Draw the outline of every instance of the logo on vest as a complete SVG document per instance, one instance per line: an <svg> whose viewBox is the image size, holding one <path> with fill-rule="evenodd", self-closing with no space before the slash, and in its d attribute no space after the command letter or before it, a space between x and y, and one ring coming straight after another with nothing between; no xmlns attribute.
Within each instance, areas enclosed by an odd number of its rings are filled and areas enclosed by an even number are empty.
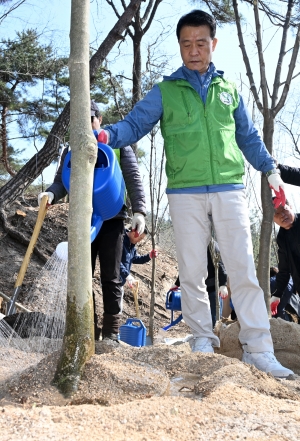
<svg viewBox="0 0 300 441"><path fill-rule="evenodd" d="M223 103L227 105L231 105L233 101L233 99L231 95L229 93L225 92L221 92L220 95L220 99Z"/></svg>

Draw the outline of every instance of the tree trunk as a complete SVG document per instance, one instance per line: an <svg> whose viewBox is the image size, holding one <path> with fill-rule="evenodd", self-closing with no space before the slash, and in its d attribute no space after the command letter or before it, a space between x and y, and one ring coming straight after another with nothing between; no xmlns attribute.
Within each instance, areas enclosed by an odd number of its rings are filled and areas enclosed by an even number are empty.
<svg viewBox="0 0 300 441"><path fill-rule="evenodd" d="M269 277L270 259L271 239L274 210L271 199L271 191L265 175L262 175L261 180L261 195L263 216L262 220L261 229L257 274L260 286L264 292L264 296L269 316L270 314L270 284ZM266 147L270 154L272 154L273 148L274 122L274 118L270 111L269 111L268 115L264 117L264 123L263 136Z"/></svg>
<svg viewBox="0 0 300 441"><path fill-rule="evenodd" d="M140 24L141 19L140 14L140 9L140 7L135 15L135 20L133 25L134 27L134 35L132 35L133 47L133 55L132 78L133 83L132 88L132 109L136 103L140 101L142 96L141 93L141 87L142 65L141 46L141 42L144 34ZM137 152L138 148L138 143L136 142L131 145L136 157L138 156Z"/></svg>
<svg viewBox="0 0 300 441"><path fill-rule="evenodd" d="M71 169L68 238L68 277L66 327L63 343L62 353L56 371L54 382L65 396L69 396L76 390L86 362L94 352L93 306L90 237L90 224L92 212L92 195L94 168L97 156L97 144L91 129L90 116L89 52L89 0L72 0L70 42L70 58L69 62L70 80L70 118L70 143L72 147L72 164Z"/></svg>
<svg viewBox="0 0 300 441"><path fill-rule="evenodd" d="M152 258L152 266L151 287L151 297L150 301L149 320L149 336L151 340L151 341L153 345L154 335L154 312L156 292L155 290L156 272L156 258ZM153 234L152 235L152 248L154 251L155 247L155 240ZM152 217L152 232L155 231L155 224L154 226L153 215Z"/></svg>
<svg viewBox="0 0 300 441"><path fill-rule="evenodd" d="M261 195L263 215L261 227L259 250L259 255L257 271L257 275L260 286L264 292L264 296L268 312L270 316L270 306L269 302L270 298L270 281L269 277L270 269L270 255L271 239L273 216L274 211L271 200L271 191L268 184L266 177L263 175L261 178Z"/></svg>
<svg viewBox="0 0 300 441"><path fill-rule="evenodd" d="M15 176L16 172L11 168L9 162L8 162L7 141L7 131L6 126L7 122L6 119L7 115L7 111L8 109L6 105L4 105L1 112L1 135L2 151L2 155L1 162L2 162L5 169L11 176Z"/></svg>
<svg viewBox="0 0 300 441"><path fill-rule="evenodd" d="M70 105L68 102L64 109L56 121L42 149L30 159L18 173L0 189L0 205L4 206L13 201L24 192L24 191L58 155L59 147L69 127L70 115ZM92 84L97 71L117 41L122 40L122 34L129 25L142 0L132 0L122 15L102 43L97 51L90 60L90 79Z"/></svg>
<svg viewBox="0 0 300 441"><path fill-rule="evenodd" d="M135 104L141 100L141 85L142 67L141 46L141 42L143 34L136 32L133 39L133 67L132 72L133 78L132 101L132 109L135 105Z"/></svg>

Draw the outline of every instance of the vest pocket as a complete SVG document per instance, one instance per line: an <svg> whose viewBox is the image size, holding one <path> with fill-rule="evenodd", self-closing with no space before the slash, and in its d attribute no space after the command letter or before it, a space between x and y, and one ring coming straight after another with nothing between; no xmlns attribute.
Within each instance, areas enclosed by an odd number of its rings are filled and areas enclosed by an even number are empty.
<svg viewBox="0 0 300 441"><path fill-rule="evenodd" d="M166 164L166 173L169 181L167 185L171 188L190 187L204 185L212 183L210 159L208 151L201 149L198 144L198 141L194 141L199 137L194 133L191 133L183 135L176 135L170 136L165 140Z"/></svg>
<svg viewBox="0 0 300 441"><path fill-rule="evenodd" d="M191 110L188 104L187 97L186 98L185 93L182 89L181 91L181 96L183 101L184 107L188 118L188 122L190 125L191 119Z"/></svg>

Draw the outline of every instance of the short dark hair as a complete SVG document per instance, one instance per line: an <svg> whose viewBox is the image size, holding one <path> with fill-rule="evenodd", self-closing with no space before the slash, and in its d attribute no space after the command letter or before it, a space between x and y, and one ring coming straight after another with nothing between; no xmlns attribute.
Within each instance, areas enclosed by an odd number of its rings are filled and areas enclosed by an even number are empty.
<svg viewBox="0 0 300 441"><path fill-rule="evenodd" d="M214 39L216 34L216 22L213 16L201 10L194 10L189 13L181 17L177 24L176 33L179 42L180 36L180 32L183 26L191 26L195 27L207 25L210 29L210 35L211 39Z"/></svg>
<svg viewBox="0 0 300 441"><path fill-rule="evenodd" d="M270 266L270 277L272 277L276 275L279 271L277 267L272 266L271 268Z"/></svg>
<svg viewBox="0 0 300 441"><path fill-rule="evenodd" d="M95 117L100 118L98 117L102 115L101 114L98 106L94 100L91 100L90 111L91 111L92 123L93 121L93 117Z"/></svg>

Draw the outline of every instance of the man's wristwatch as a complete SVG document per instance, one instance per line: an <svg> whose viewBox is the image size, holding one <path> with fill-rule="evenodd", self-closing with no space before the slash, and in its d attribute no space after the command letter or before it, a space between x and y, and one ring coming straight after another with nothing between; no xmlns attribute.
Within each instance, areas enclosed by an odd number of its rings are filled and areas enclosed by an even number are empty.
<svg viewBox="0 0 300 441"><path fill-rule="evenodd" d="M275 174L280 174L280 170L276 168L275 168L273 169L272 169L267 172L266 173L266 174L267 179L270 175Z"/></svg>

